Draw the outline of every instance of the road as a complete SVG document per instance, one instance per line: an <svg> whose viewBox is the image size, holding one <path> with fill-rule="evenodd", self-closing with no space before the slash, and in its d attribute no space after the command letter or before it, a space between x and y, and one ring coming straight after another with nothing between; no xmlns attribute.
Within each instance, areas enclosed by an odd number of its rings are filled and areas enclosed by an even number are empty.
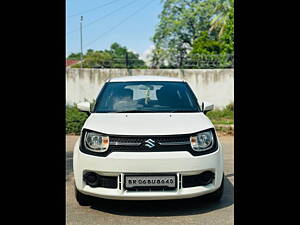
<svg viewBox="0 0 300 225"><path fill-rule="evenodd" d="M230 136L219 137L224 147L224 159L225 187L223 197L219 203L214 203L206 201L194 201L191 199L164 201L117 201L107 200L96 202L95 206L79 206L75 199L73 181L74 183L72 164L73 147L78 136L66 136L66 143L67 147L66 158L66 219L68 225L113 225L117 224L142 225L154 224L165 225L173 224L177 225L234 225L234 153L233 142L234 138Z"/></svg>

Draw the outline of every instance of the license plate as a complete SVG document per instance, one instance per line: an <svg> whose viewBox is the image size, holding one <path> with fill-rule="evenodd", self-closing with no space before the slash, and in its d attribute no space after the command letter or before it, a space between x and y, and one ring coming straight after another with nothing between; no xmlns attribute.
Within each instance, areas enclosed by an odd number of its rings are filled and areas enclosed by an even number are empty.
<svg viewBox="0 0 300 225"><path fill-rule="evenodd" d="M125 175L125 186L126 188L145 187L169 187L173 188L176 187L176 176L174 175Z"/></svg>

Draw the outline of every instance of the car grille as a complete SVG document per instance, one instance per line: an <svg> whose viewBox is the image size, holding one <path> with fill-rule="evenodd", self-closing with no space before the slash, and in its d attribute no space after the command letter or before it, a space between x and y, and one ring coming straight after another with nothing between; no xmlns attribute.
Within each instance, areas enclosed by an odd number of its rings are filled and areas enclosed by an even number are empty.
<svg viewBox="0 0 300 225"><path fill-rule="evenodd" d="M187 141L189 142L190 135L185 135L181 136L181 135L179 136L130 136L122 137L114 136L110 136L110 142L120 142L129 143L131 142L136 143L143 142L149 139L152 139L158 142L164 142L162 143L171 142L182 142Z"/></svg>
<svg viewBox="0 0 300 225"><path fill-rule="evenodd" d="M110 136L110 141L109 150L114 151L119 151L124 152L133 151L180 151L191 150L190 141L190 135L175 135L171 136ZM151 142L147 142L148 139Z"/></svg>

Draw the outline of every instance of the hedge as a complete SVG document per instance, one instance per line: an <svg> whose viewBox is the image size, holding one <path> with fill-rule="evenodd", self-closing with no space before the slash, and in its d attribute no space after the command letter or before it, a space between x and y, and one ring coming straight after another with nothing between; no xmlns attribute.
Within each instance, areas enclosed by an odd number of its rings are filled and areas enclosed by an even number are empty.
<svg viewBox="0 0 300 225"><path fill-rule="evenodd" d="M85 121L88 117L87 113L81 112L74 106L67 106L66 109L66 134L72 134L79 135L82 127L83 126Z"/></svg>

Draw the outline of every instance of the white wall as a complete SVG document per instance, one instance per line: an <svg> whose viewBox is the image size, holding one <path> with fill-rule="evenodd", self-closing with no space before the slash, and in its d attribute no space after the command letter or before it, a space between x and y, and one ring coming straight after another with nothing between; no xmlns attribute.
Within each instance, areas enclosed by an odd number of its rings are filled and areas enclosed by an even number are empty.
<svg viewBox="0 0 300 225"><path fill-rule="evenodd" d="M105 81L114 77L136 75L154 75L178 77L187 81L199 99L208 102L214 103L216 108L222 108L229 104L234 102L234 69L182 69L184 70L176 69L134 69L130 70L124 69L76 69L66 68L66 97L67 104L77 103L86 99L90 101L96 98Z"/></svg>

